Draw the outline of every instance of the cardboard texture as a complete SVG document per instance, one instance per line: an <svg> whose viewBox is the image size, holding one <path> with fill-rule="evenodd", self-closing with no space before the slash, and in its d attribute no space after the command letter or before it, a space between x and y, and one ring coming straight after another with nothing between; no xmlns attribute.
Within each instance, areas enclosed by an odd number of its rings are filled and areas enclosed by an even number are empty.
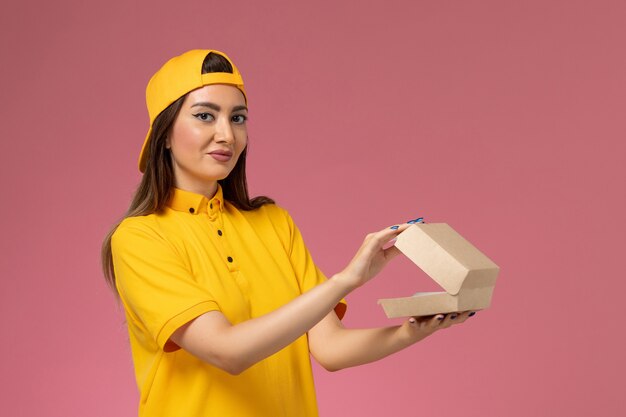
<svg viewBox="0 0 626 417"><path fill-rule="evenodd" d="M496 279L499 272L499 267L448 225L444 223L435 223L431 224L414 224L398 235L395 244L397 248L443 288L446 292L419 292L409 297L378 300L389 318L415 316L423 316L471 310L475 311L489 307Z"/></svg>

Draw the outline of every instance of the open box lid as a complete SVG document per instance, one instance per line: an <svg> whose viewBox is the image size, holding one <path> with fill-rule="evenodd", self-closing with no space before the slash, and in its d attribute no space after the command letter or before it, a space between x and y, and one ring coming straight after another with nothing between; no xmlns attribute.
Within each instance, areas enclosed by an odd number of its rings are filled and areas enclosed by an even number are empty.
<svg viewBox="0 0 626 417"><path fill-rule="evenodd" d="M499 267L448 225L444 223L413 224L397 236L395 246L447 292L452 295L457 295L462 288L473 288L494 286L499 271Z"/></svg>

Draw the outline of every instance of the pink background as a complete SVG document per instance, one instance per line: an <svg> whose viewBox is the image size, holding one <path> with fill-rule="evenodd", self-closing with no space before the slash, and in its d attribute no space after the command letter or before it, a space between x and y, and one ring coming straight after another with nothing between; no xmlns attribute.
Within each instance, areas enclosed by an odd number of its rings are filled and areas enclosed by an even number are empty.
<svg viewBox="0 0 626 417"><path fill-rule="evenodd" d="M626 152L626 7L623 1L552 0L422 1L211 2L134 1L100 2L37 0L33 2L3 2L0 12L2 123L2 220L1 311L4 342L0 345L2 415L13 416L134 416L138 400L123 317L101 275L98 256L102 237L127 206L139 178L135 162L148 124L143 92L149 76L169 57L197 46L227 51L243 72L251 105L249 177L251 193L270 195L292 213L320 267L330 276L349 261L366 233L419 216L451 224L502 267L492 306L464 325L452 328L379 363L330 374L315 367L321 416L614 416L626 413L623 377L626 369L623 315ZM381 276L349 297L348 326L387 325L376 299L438 288L406 260L398 258Z"/></svg>

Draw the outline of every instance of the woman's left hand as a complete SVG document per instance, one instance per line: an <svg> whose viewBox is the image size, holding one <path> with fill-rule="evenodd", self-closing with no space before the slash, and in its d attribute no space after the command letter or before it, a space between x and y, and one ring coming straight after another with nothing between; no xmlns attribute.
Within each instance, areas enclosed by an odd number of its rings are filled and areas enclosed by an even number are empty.
<svg viewBox="0 0 626 417"><path fill-rule="evenodd" d="M433 316L421 317L411 317L399 326L359 329L346 329L333 311L309 331L309 344L311 352L316 360L325 368L332 371L373 362L399 351L427 337L435 332L464 322L476 312L467 311L460 313L437 314Z"/></svg>
<svg viewBox="0 0 626 417"><path fill-rule="evenodd" d="M412 344L430 335L439 330L445 329L457 324L460 324L464 322L470 317L475 315L475 311L466 311L464 312L442 314L438 314L433 316L415 317L408 318L402 326L403 333Z"/></svg>

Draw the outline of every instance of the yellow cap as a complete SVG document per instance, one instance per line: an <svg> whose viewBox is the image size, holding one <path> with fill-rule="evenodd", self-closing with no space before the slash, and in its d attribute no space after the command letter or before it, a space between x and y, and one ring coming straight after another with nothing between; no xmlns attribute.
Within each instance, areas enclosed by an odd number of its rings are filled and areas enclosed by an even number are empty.
<svg viewBox="0 0 626 417"><path fill-rule="evenodd" d="M222 52L215 50L191 50L166 62L151 78L146 89L146 100L150 121L150 127L139 156L139 169L143 174L147 162L146 158L152 126L156 117L172 103L192 90L208 85L217 84L228 84L237 87L243 94L247 105L247 100L241 75L232 61ZM212 52L221 55L229 61L233 69L233 73L224 73L218 72L202 74L202 65L207 55Z"/></svg>

